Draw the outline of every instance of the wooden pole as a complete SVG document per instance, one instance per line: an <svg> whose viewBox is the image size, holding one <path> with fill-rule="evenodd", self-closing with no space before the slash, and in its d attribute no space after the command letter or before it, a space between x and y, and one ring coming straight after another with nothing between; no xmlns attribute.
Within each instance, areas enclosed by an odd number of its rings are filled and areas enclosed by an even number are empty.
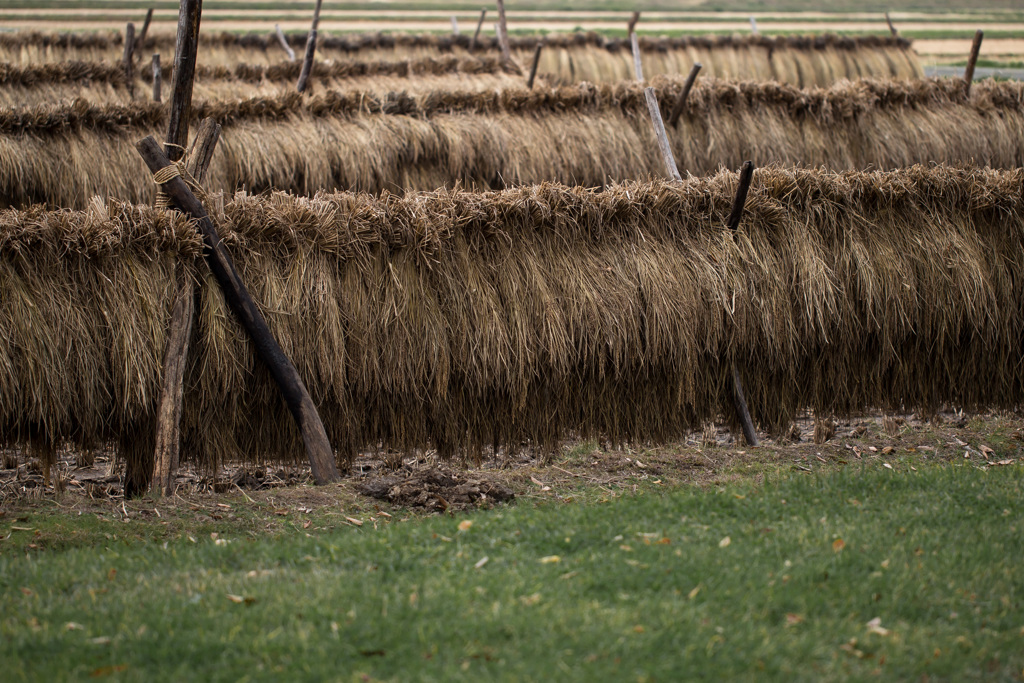
<svg viewBox="0 0 1024 683"><path fill-rule="evenodd" d="M676 101L671 112L668 125L674 128L677 127L681 114L684 108L690 92L702 67L701 63L698 62L693 65L681 92Z"/></svg>
<svg viewBox="0 0 1024 683"><path fill-rule="evenodd" d="M505 11L504 0L496 0L499 15L498 30L498 37L502 55L502 62L507 65L511 60L510 49Z"/></svg>
<svg viewBox="0 0 1024 683"><path fill-rule="evenodd" d="M969 58L965 69L964 78L964 90L965 96L969 96L972 83L973 82L976 63L978 59L983 38L983 30L977 30L974 37Z"/></svg>
<svg viewBox="0 0 1024 683"><path fill-rule="evenodd" d="M638 82L642 82L644 80L641 55L637 36L635 32L631 32L630 35L631 46L634 65L635 78Z"/></svg>
<svg viewBox="0 0 1024 683"><path fill-rule="evenodd" d="M141 54L141 49L143 48L143 44L147 36L154 12L154 8L148 8L143 25L135 44L136 45L135 50Z"/></svg>
<svg viewBox="0 0 1024 683"><path fill-rule="evenodd" d="M542 50L543 44L539 42L536 47L534 53L531 67L527 81L527 88L532 89L537 71Z"/></svg>
<svg viewBox="0 0 1024 683"><path fill-rule="evenodd" d="M170 106L166 153L172 161L176 161L182 157L188 141L188 129L191 113L192 95L202 7L202 0L181 0L179 14Z"/></svg>
<svg viewBox="0 0 1024 683"><path fill-rule="evenodd" d="M457 19L455 15L451 15L451 22L453 35L457 37L460 34Z"/></svg>
<svg viewBox="0 0 1024 683"><path fill-rule="evenodd" d="M257 354L266 364L272 375L301 432L314 479L319 485L340 479L330 444L316 408L301 378L272 335L266 322L240 278L228 253L201 203L188 188L183 180L166 169L173 166L154 138L150 136L136 143L137 148L151 172L162 180L161 187L178 209L197 222L207 246L205 254L208 263L224 294L226 300L253 341Z"/></svg>
<svg viewBox="0 0 1024 683"><path fill-rule="evenodd" d="M481 11L478 23L469 47L470 51L472 51L476 49L478 43L479 37L486 15L487 10L484 7Z"/></svg>
<svg viewBox="0 0 1024 683"><path fill-rule="evenodd" d="M660 111L660 107L653 87L646 87L644 93L649 112L668 175L674 180L678 182L682 181L668 140L666 131Z"/></svg>
<svg viewBox="0 0 1024 683"><path fill-rule="evenodd" d="M322 0L317 0L313 17L312 26L307 39L304 59L299 79L297 85L298 92L301 93L305 91L313 63L316 48L317 38L317 31Z"/></svg>
<svg viewBox="0 0 1024 683"><path fill-rule="evenodd" d="M640 11L634 11L628 24L628 28L627 35L634 33L636 24L638 23L640 16Z"/></svg>
<svg viewBox="0 0 1024 683"><path fill-rule="evenodd" d="M756 19L752 14L749 18L752 32L754 35L758 35L759 33Z"/></svg>
<svg viewBox="0 0 1024 683"><path fill-rule="evenodd" d="M175 265L175 293L163 363L163 377L158 403L151 489L159 495L168 496L174 492L174 477L178 467L180 450L180 426L183 398L183 381L194 315L195 286L186 264L178 260ZM212 117L201 122L186 161L186 170L199 185L204 181L220 132L220 127Z"/></svg>
<svg viewBox="0 0 1024 683"><path fill-rule="evenodd" d="M731 366L731 373L733 385L733 401L736 412L741 424L745 439L748 445L755 447L759 445L759 440L748 409L740 376L734 360ZM727 221L727 226L731 233L737 230L744 211L745 204L752 178L754 167L751 161L746 161L740 172L738 189L730 215Z"/></svg>
<svg viewBox="0 0 1024 683"><path fill-rule="evenodd" d="M275 31L277 39L279 43L288 56L290 62L295 60L295 53L288 43L286 38L281 29L279 24L275 24Z"/></svg>
<svg viewBox="0 0 1024 683"><path fill-rule="evenodd" d="M161 69L159 52L152 55L153 99L154 102L161 102L162 73Z"/></svg>
<svg viewBox="0 0 1024 683"><path fill-rule="evenodd" d="M898 35L898 32L890 18L889 12L885 12L885 18L892 36L895 37Z"/></svg>
<svg viewBox="0 0 1024 683"><path fill-rule="evenodd" d="M132 22L128 22L126 26L124 51L123 58L123 67L130 98L134 99L135 84L134 82L133 55L135 44L135 27Z"/></svg>

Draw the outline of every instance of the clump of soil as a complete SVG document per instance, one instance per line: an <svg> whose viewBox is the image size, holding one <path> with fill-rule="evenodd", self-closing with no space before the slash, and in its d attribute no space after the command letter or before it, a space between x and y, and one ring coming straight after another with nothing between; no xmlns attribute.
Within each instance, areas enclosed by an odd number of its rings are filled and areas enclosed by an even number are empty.
<svg viewBox="0 0 1024 683"><path fill-rule="evenodd" d="M435 467L428 468L372 479L360 484L357 489L361 494L399 506L424 508L442 511L453 509L459 510L476 507L490 507L494 504L514 499L513 491L500 483L488 480L478 472L471 473L451 471Z"/></svg>

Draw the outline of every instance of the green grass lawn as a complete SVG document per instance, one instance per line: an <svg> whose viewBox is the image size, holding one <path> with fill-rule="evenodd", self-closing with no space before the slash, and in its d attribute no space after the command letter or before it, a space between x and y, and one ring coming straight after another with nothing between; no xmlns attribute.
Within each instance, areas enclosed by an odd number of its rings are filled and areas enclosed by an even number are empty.
<svg viewBox="0 0 1024 683"><path fill-rule="evenodd" d="M159 529L161 520L99 521L94 514L70 515L45 506L0 526L5 535L56 523L70 540L52 549L27 551L6 541L0 548L0 667L4 680L409 680L815 680L1020 680L1024 663L1024 518L1020 513L1022 464L984 469L972 464L873 460L818 474L778 474L703 487L685 486L569 503L537 500L457 517L377 517L377 524L320 531L295 524L263 536L244 524L245 531L160 537L137 528Z"/></svg>

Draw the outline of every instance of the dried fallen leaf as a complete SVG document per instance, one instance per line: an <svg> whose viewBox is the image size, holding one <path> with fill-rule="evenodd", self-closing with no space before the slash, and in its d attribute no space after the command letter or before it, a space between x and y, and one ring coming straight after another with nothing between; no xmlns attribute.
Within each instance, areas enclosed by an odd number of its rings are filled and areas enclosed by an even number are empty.
<svg viewBox="0 0 1024 683"><path fill-rule="evenodd" d="M473 525L473 521L469 520L462 520L458 525L458 530L464 532L469 530Z"/></svg>
<svg viewBox="0 0 1024 683"><path fill-rule="evenodd" d="M787 613L785 616L786 623L786 627L798 625L804 621L804 617L798 614L792 613Z"/></svg>
<svg viewBox="0 0 1024 683"><path fill-rule="evenodd" d="M894 447L890 446L886 446L881 451L883 455L887 455L891 453L895 450Z"/></svg>
<svg viewBox="0 0 1024 683"><path fill-rule="evenodd" d="M479 560L474 564L474 568L479 569L483 568L487 564L489 560L489 556L485 556Z"/></svg>
<svg viewBox="0 0 1024 683"><path fill-rule="evenodd" d="M347 522L355 526L360 527L363 525L363 521L358 519L346 516L345 519Z"/></svg>
<svg viewBox="0 0 1024 683"><path fill-rule="evenodd" d="M227 594L226 596L231 602L239 604L244 604L248 605L252 604L257 600L253 597L235 595L233 594Z"/></svg>
<svg viewBox="0 0 1024 683"><path fill-rule="evenodd" d="M986 458L995 453L995 451L991 448L986 445L982 444L979 449Z"/></svg>
<svg viewBox="0 0 1024 683"><path fill-rule="evenodd" d="M106 645L111 643L112 639L108 636L100 636L89 639L89 643L96 645Z"/></svg>
<svg viewBox="0 0 1024 683"><path fill-rule="evenodd" d="M883 466L891 470L893 467L888 463L883 463Z"/></svg>
<svg viewBox="0 0 1024 683"><path fill-rule="evenodd" d="M1007 460L1002 460L995 463L994 464L999 466L1003 466L1012 464L1014 460L1010 459L1005 459Z"/></svg>
<svg viewBox="0 0 1024 683"><path fill-rule="evenodd" d="M90 677L96 678L106 676L123 671L127 669L127 665L121 663L120 665L106 666L95 669L90 673Z"/></svg>
<svg viewBox="0 0 1024 683"><path fill-rule="evenodd" d="M33 595L33 591L30 589L26 587L21 587L20 589L22 593L26 595L26 596L30 596Z"/></svg>
<svg viewBox="0 0 1024 683"><path fill-rule="evenodd" d="M688 594L688 598L692 600L694 598L695 598L700 591L701 590L701 586L699 584L691 590Z"/></svg>
<svg viewBox="0 0 1024 683"><path fill-rule="evenodd" d="M65 629L69 631L76 630L80 630L84 629L84 626L78 623L74 622L67 622L65 625Z"/></svg>
<svg viewBox="0 0 1024 683"><path fill-rule="evenodd" d="M720 540L719 544L718 544L720 548L723 548L728 547L731 543L731 539L728 535Z"/></svg>
<svg viewBox="0 0 1024 683"><path fill-rule="evenodd" d="M111 568L108 572L107 576L107 580L109 581L113 581L116 577L117 573L117 569L115 568Z"/></svg>
<svg viewBox="0 0 1024 683"><path fill-rule="evenodd" d="M840 538L833 541L832 546L833 551L837 553L842 551L845 547L845 541Z"/></svg>
<svg viewBox="0 0 1024 683"><path fill-rule="evenodd" d="M880 617L875 617L866 624L867 630L870 632L884 637L890 635L890 630L881 626L881 621Z"/></svg>
<svg viewBox="0 0 1024 683"><path fill-rule="evenodd" d="M633 631L636 633L641 634L645 632L645 627L641 625L637 625L633 627Z"/></svg>
<svg viewBox="0 0 1024 683"><path fill-rule="evenodd" d="M546 556L539 559L539 562L543 564L558 563L562 560L559 555L552 555L550 556Z"/></svg>
<svg viewBox="0 0 1024 683"><path fill-rule="evenodd" d="M518 599L525 605L530 606L540 603L541 597L540 593L535 593L529 596L522 596Z"/></svg>

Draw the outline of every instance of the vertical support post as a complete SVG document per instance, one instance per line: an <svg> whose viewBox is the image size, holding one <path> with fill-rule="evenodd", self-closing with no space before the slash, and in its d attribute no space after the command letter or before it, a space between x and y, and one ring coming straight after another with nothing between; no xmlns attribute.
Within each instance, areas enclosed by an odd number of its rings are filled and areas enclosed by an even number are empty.
<svg viewBox="0 0 1024 683"><path fill-rule="evenodd" d="M192 97L202 6L202 0L181 0L178 23L168 132L166 140L166 155L173 161L177 161L183 156L184 148L188 141L188 129L191 112Z"/></svg>
<svg viewBox="0 0 1024 683"><path fill-rule="evenodd" d="M305 91L313 63L316 48L317 38L317 31L322 0L317 0L313 17L312 26L307 39L304 60L297 86L297 90L300 94Z"/></svg>
<svg viewBox="0 0 1024 683"><path fill-rule="evenodd" d="M892 36L894 37L898 36L898 32L890 18L889 12L885 12L885 18Z"/></svg>
<svg viewBox="0 0 1024 683"><path fill-rule="evenodd" d="M144 48L143 44L147 36L154 12L154 8L148 8L143 25L135 44L136 45L135 50L141 54L141 49Z"/></svg>
<svg viewBox="0 0 1024 683"><path fill-rule="evenodd" d="M702 67L701 62L694 63L681 91L673 107L669 120L668 125L674 128L677 127L681 114L685 106L689 94Z"/></svg>
<svg viewBox="0 0 1024 683"><path fill-rule="evenodd" d="M628 24L627 36L635 32L635 27L639 20L641 12L637 11L634 11Z"/></svg>
<svg viewBox="0 0 1024 683"><path fill-rule="evenodd" d="M295 61L295 53L288 43L286 38L281 29L279 24L275 24L275 31L277 39L282 48L286 53L290 61Z"/></svg>
<svg viewBox="0 0 1024 683"><path fill-rule="evenodd" d="M649 112L668 175L674 180L678 182L682 181L668 140L666 131L660 111L660 107L653 87L644 88L644 93Z"/></svg>
<svg viewBox="0 0 1024 683"><path fill-rule="evenodd" d="M472 51L476 49L478 43L479 37L487 12L486 8L481 9L480 16L472 39L470 45L469 50Z"/></svg>
<svg viewBox="0 0 1024 683"><path fill-rule="evenodd" d="M239 275L230 256L219 237L202 204L192 193L180 177L171 177L160 185L177 208L195 221L206 242L206 259L223 292L228 304L250 336L258 355L268 368L296 422L302 436L314 479L319 484L337 481L340 477L329 441L315 405L298 373L277 342ZM151 135L135 145L150 171L156 175L172 165Z"/></svg>
<svg viewBox="0 0 1024 683"><path fill-rule="evenodd" d="M503 64L508 64L511 60L510 49L505 11L504 0L496 0L499 17L498 28L498 37L502 55L502 60Z"/></svg>
<svg viewBox="0 0 1024 683"><path fill-rule="evenodd" d="M154 471L150 486L159 495L168 496L174 492L174 477L179 464L180 446L180 427L183 397L183 382L194 315L194 301L195 287L186 264L179 260L175 265L175 293L163 362L163 378L158 402L154 456ZM221 131L213 118L206 118L200 125L187 158L186 170L200 185L204 180Z"/></svg>
<svg viewBox="0 0 1024 683"><path fill-rule="evenodd" d="M980 49L983 38L983 30L977 30L975 34L969 58L965 69L964 78L964 92L965 96L969 96L977 61L980 53Z"/></svg>
<svg viewBox="0 0 1024 683"><path fill-rule="evenodd" d="M759 34L756 18L752 14L749 19L751 27L752 32L755 36Z"/></svg>
<svg viewBox="0 0 1024 683"><path fill-rule="evenodd" d="M634 71L635 77L638 82L643 82L644 78L643 74L642 61L638 40L637 36L635 32L630 32L631 47L634 65Z"/></svg>
<svg viewBox="0 0 1024 683"><path fill-rule="evenodd" d="M124 51L123 58L123 67L130 98L134 100L134 68L133 55L135 44L135 28L134 23L128 22L126 26Z"/></svg>
<svg viewBox="0 0 1024 683"><path fill-rule="evenodd" d="M747 405L740 376L734 361L731 367L731 374L733 386L733 401L736 412L741 424L745 439L748 445L755 447L760 444ZM739 183L732 210L727 222L728 229L733 233L737 230L744 211L745 204L752 178L754 167L751 161L746 161L739 174Z"/></svg>
<svg viewBox="0 0 1024 683"><path fill-rule="evenodd" d="M453 35L457 37L460 35L457 19L455 15L451 15L451 22Z"/></svg>
<svg viewBox="0 0 1024 683"><path fill-rule="evenodd" d="M532 89L539 64L539 61L544 43L539 42L536 46L527 82L527 88Z"/></svg>
<svg viewBox="0 0 1024 683"><path fill-rule="evenodd" d="M161 94L162 82L162 73L159 53L154 53L152 57L153 102L161 102L162 92Z"/></svg>

